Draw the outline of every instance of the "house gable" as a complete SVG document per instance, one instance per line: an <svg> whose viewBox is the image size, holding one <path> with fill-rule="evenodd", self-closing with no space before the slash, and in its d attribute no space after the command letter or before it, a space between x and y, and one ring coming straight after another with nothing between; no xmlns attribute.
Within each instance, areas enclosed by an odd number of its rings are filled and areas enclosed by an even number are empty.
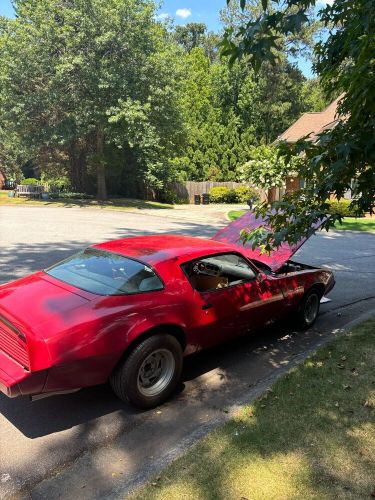
<svg viewBox="0 0 375 500"><path fill-rule="evenodd" d="M324 130L332 128L336 125L339 119L338 110L337 112L338 103L343 96L341 95L334 101L322 112L311 112L305 113L293 124L278 137L276 141L285 141L291 143L297 142L300 139L307 136L309 140L314 141L317 139L317 135Z"/></svg>

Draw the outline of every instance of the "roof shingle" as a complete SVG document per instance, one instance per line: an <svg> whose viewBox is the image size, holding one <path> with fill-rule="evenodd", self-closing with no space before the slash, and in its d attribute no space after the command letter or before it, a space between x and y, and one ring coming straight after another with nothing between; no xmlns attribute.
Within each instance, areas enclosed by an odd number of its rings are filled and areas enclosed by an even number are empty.
<svg viewBox="0 0 375 500"><path fill-rule="evenodd" d="M295 142L304 137L309 135L309 139L313 141L322 130L332 128L337 122L339 117L337 111L338 103L342 96L340 96L335 100L322 112L311 112L305 113L293 124L278 137L277 141Z"/></svg>

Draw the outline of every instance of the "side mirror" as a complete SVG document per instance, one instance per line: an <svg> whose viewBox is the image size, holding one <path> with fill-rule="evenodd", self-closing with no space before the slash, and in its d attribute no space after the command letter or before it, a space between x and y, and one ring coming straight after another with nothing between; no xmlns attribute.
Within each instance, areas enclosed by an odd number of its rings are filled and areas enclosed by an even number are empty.
<svg viewBox="0 0 375 500"><path fill-rule="evenodd" d="M265 281L266 277L267 276L263 273L262 272L258 273L257 277L257 281L260 283L263 283Z"/></svg>

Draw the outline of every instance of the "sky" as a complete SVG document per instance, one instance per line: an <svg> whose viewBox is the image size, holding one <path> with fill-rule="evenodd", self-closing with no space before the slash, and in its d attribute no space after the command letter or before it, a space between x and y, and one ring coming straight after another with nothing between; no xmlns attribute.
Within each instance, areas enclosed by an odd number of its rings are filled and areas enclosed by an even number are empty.
<svg viewBox="0 0 375 500"><path fill-rule="evenodd" d="M204 22L210 31L218 31L220 27L219 11L226 6L226 0L211 0L204 2L201 0L164 0L160 9L160 15L167 14L171 16L175 19L175 24L184 24L187 22Z"/></svg>
<svg viewBox="0 0 375 500"><path fill-rule="evenodd" d="M207 1L197 0L164 0L159 10L159 18L166 16L171 16L174 20L175 24L182 25L191 22L202 22L206 24L209 31L217 31L221 29L219 12L226 4L226 0L211 0ZM4 15L10 17L14 14L11 0L0 0L0 15ZM311 64L307 61L303 59L298 59L297 64L306 77L312 77Z"/></svg>
<svg viewBox="0 0 375 500"><path fill-rule="evenodd" d="M13 14L13 6L12 8L11 0L0 0L0 15L5 15L3 16L11 17Z"/></svg>

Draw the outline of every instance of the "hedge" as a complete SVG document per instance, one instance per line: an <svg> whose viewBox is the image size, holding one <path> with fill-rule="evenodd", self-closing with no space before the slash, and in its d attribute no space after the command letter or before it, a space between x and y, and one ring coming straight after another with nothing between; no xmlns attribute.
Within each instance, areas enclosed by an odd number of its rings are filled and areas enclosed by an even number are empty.
<svg viewBox="0 0 375 500"><path fill-rule="evenodd" d="M259 196L253 188L245 186L241 186L234 189L230 189L226 187L222 186L217 186L219 187L214 187L209 191L210 203L246 203L250 198L254 201L259 201Z"/></svg>
<svg viewBox="0 0 375 500"><path fill-rule="evenodd" d="M354 208L350 206L352 201L344 199L338 200L330 200L327 202L329 205L329 213L333 215L339 215L342 217L360 217L365 216L363 212L360 213L356 212Z"/></svg>

